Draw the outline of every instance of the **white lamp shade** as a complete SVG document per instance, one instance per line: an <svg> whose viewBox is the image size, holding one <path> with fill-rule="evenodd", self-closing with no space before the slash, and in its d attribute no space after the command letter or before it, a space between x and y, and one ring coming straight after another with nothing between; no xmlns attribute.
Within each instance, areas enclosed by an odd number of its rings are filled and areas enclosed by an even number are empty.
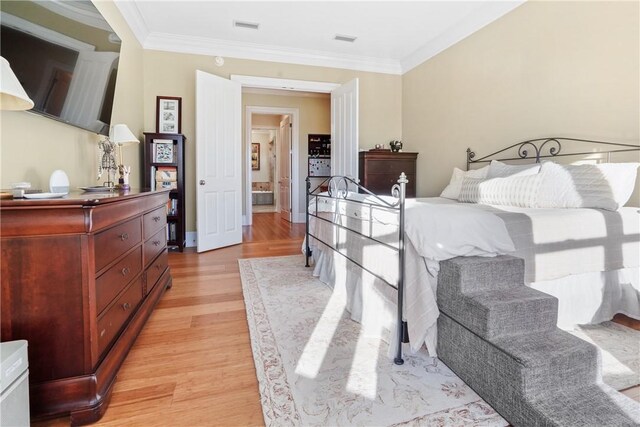
<svg viewBox="0 0 640 427"><path fill-rule="evenodd" d="M34 107L34 103L28 96L10 67L9 62L4 58L0 56L0 110L28 110Z"/></svg>
<svg viewBox="0 0 640 427"><path fill-rule="evenodd" d="M139 143L139 141L131 131L126 124L117 124L112 127L110 135L110 140L114 143L121 146L130 144L135 143Z"/></svg>

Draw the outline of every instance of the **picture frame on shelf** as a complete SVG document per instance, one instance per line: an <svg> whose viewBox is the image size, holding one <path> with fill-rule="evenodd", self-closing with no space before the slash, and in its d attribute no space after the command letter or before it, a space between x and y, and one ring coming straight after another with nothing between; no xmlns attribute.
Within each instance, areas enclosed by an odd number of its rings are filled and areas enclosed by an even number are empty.
<svg viewBox="0 0 640 427"><path fill-rule="evenodd" d="M258 143L252 143L251 146L251 166L252 170L260 170L260 144Z"/></svg>
<svg viewBox="0 0 640 427"><path fill-rule="evenodd" d="M153 159L154 163L174 163L175 159L175 153L173 141L169 140L155 140L153 146Z"/></svg>
<svg viewBox="0 0 640 427"><path fill-rule="evenodd" d="M182 99L181 97L161 96L156 96L156 133L162 133L177 134L181 133L181 111Z"/></svg>

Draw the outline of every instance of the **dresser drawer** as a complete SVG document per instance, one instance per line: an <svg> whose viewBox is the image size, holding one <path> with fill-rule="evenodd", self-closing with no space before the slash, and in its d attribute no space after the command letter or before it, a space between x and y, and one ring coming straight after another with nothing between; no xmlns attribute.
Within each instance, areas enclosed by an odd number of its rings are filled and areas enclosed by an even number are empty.
<svg viewBox="0 0 640 427"><path fill-rule="evenodd" d="M95 237L95 255L96 271L99 271L109 263L140 242L142 233L141 226L141 218L137 217L110 229L98 233Z"/></svg>
<svg viewBox="0 0 640 427"><path fill-rule="evenodd" d="M161 206L153 211L148 213L144 215L143 219L144 237L145 240L154 235L157 231L166 226L166 206Z"/></svg>
<svg viewBox="0 0 640 427"><path fill-rule="evenodd" d="M158 280L167 268L168 266L168 255L165 249L158 257L149 267L147 270L147 277L145 291L145 295L149 293L153 288Z"/></svg>
<svg viewBox="0 0 640 427"><path fill-rule="evenodd" d="M377 194L384 195L391 195L391 188L397 183L399 176L390 174L373 174L367 176L365 180L364 185L367 189ZM415 197L415 175L411 175L407 174L407 179L410 181L406 188L406 197Z"/></svg>
<svg viewBox="0 0 640 427"><path fill-rule="evenodd" d="M102 354L119 332L130 316L135 312L138 305L142 299L142 275L138 279L131 283L129 287L104 314L98 321L98 346L99 354Z"/></svg>
<svg viewBox="0 0 640 427"><path fill-rule="evenodd" d="M101 313L106 307L134 277L138 275L142 269L142 248L138 247L96 279L96 299L97 313Z"/></svg>
<svg viewBox="0 0 640 427"><path fill-rule="evenodd" d="M416 164L415 160L397 160L366 160L366 170L368 174L394 174L397 180L401 172L403 172L408 175L410 174L414 174L416 169Z"/></svg>
<svg viewBox="0 0 640 427"><path fill-rule="evenodd" d="M166 247L166 229L162 229L144 243L144 265L147 266L157 255L161 251Z"/></svg>

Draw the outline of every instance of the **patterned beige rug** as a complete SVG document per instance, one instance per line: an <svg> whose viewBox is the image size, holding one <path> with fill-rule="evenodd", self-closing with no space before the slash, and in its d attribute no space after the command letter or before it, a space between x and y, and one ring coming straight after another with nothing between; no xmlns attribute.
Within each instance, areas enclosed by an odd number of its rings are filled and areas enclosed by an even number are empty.
<svg viewBox="0 0 640 427"><path fill-rule="evenodd" d="M311 276L311 269L305 268L302 256L239 260L240 269L251 339L266 426L305 425L446 426L503 426L509 424L441 362L423 353L405 355L405 364L397 367L387 356L387 343L362 335L358 324L350 319L342 304L333 297L330 288ZM639 378L637 372L627 372L627 362L615 368L617 385L624 384L624 389ZM580 330L598 344L613 339L610 333L595 333L596 328L589 327L588 331ZM631 337L639 343L637 332L620 327L614 324L614 339L619 340L621 332L627 340ZM614 345L616 354L627 354L634 349L633 340L629 346ZM636 356L635 369L640 358Z"/></svg>

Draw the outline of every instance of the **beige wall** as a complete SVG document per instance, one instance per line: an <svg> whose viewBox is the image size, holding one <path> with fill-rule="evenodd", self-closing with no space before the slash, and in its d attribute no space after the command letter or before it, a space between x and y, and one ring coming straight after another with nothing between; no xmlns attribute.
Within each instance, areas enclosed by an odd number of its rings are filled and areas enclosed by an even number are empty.
<svg viewBox="0 0 640 427"><path fill-rule="evenodd" d="M278 78L343 83L357 77L360 82L360 146L370 146L399 138L401 134L401 76L328 68L229 58L225 58L225 64L221 68L215 65L213 57L209 56L155 51L144 51L144 118L145 129L155 129L155 100L157 95L177 96L182 97L182 131L187 138L186 147L186 231L195 231L195 113L195 71L200 70L226 78L233 74L271 77Z"/></svg>
<svg viewBox="0 0 640 427"><path fill-rule="evenodd" d="M452 167L465 167L465 148L472 147L478 155L488 154L511 143L543 136L569 136L633 143L638 144L640 124L639 77L640 30L638 2L527 2L512 12L409 72L403 76L403 142L406 151L418 151L418 196L438 195L450 178ZM638 152L627 158L639 161Z"/></svg>
<svg viewBox="0 0 640 427"><path fill-rule="evenodd" d="M0 148L1 152L0 169L0 188L8 188L11 182L30 181L33 187L48 191L48 182L50 174L58 168L67 171L72 188L97 184L96 178L97 166L97 143L102 138L95 134L33 113L2 111L0 115ZM126 123L135 135L142 136L143 127L142 60L142 49L130 30L114 4L109 2L95 2L97 7L122 40L121 53L112 117L112 123ZM125 162L133 166L131 183L140 183L140 159L139 150L130 147L125 149Z"/></svg>

